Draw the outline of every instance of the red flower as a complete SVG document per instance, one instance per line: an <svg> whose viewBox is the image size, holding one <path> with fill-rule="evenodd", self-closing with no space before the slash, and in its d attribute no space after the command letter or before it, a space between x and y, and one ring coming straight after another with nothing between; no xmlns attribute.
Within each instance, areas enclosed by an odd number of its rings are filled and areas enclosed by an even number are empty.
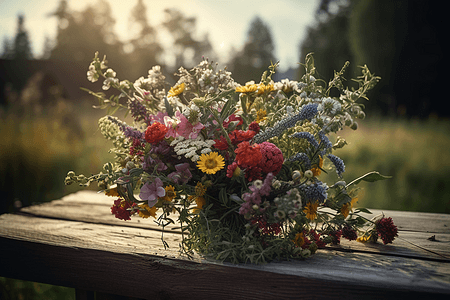
<svg viewBox="0 0 450 300"><path fill-rule="evenodd" d="M149 126L148 127L145 133L145 139L148 143L155 144L159 142L164 139L165 135L168 131L168 128L164 125L158 122L155 122Z"/></svg>
<svg viewBox="0 0 450 300"><path fill-rule="evenodd" d="M260 147L262 155L262 159L258 165L262 170L262 172L267 174L271 172L276 176L281 169L284 159L281 150L273 144L268 142L264 142L260 144Z"/></svg>
<svg viewBox="0 0 450 300"><path fill-rule="evenodd" d="M244 131L240 130L233 130L229 135L230 139L233 144L237 144L244 141L250 141L256 134L256 132L251 130Z"/></svg>
<svg viewBox="0 0 450 300"><path fill-rule="evenodd" d="M256 131L254 132L259 133L260 129L260 127L258 123L254 121L252 122L251 122L249 126L249 130Z"/></svg>
<svg viewBox="0 0 450 300"><path fill-rule="evenodd" d="M357 238L357 234L355 230L348 225L345 225L342 230L342 236L347 239L351 241L352 240L356 240Z"/></svg>
<svg viewBox="0 0 450 300"><path fill-rule="evenodd" d="M222 136L218 139L213 140L215 141L214 147L220 150L227 150L228 148L228 143L225 137L223 136Z"/></svg>
<svg viewBox="0 0 450 300"><path fill-rule="evenodd" d="M397 226L395 226L391 217L387 218L383 218L376 222L376 229L384 244L392 243L392 242L398 235L398 231Z"/></svg>
<svg viewBox="0 0 450 300"><path fill-rule="evenodd" d="M260 150L260 146L258 144L250 145L249 141L244 141L238 145L237 149L235 149L236 157L236 161L239 166L244 166L242 165L251 166L249 167L258 165L262 158L262 155Z"/></svg>
<svg viewBox="0 0 450 300"><path fill-rule="evenodd" d="M243 119L240 117L235 115L235 114L231 114L227 119L223 121L223 126L224 128L228 128L229 124L234 121L238 121L239 123L235 126L239 126L243 124Z"/></svg>
<svg viewBox="0 0 450 300"><path fill-rule="evenodd" d="M131 220L130 215L131 217L131 211L127 209L132 207L125 201L119 198L120 199L118 199L114 201L114 205L111 208L111 213L115 215L116 218L123 220Z"/></svg>

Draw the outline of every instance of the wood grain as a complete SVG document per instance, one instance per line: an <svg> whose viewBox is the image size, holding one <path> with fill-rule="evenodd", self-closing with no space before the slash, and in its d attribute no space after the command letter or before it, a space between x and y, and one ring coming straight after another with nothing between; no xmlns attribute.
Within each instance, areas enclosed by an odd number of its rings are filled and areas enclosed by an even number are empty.
<svg viewBox="0 0 450 300"><path fill-rule="evenodd" d="M193 261L179 255L178 246L182 236L178 233L165 232L164 236L170 247L165 250L161 242L161 234L149 220L120 221L111 216L109 208L113 199L91 192L79 192L53 202L23 209L21 214L6 214L0 216L0 276L16 278L72 287L86 291L96 291L145 299L333 299L397 299L401 297L447 299L450 294L450 259L445 258L450 254L450 219L448 215L385 211L385 215L393 218L400 230L399 234L402 239L397 239L390 245L345 242L337 249L321 250L310 259L270 263L265 265L234 265L198 258ZM429 235L435 235L437 241L428 240ZM426 248L438 254L431 253L418 247Z"/></svg>

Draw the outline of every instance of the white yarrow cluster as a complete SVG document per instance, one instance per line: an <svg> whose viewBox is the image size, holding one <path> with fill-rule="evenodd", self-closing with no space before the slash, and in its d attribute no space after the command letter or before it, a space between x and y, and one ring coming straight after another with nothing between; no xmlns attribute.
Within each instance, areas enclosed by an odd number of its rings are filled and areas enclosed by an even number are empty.
<svg viewBox="0 0 450 300"><path fill-rule="evenodd" d="M196 163L199 159L201 154L206 154L212 151L211 147L215 144L215 140L204 140L200 135L195 139L186 139L181 136L177 136L169 145L174 148L175 153L180 156L183 156Z"/></svg>

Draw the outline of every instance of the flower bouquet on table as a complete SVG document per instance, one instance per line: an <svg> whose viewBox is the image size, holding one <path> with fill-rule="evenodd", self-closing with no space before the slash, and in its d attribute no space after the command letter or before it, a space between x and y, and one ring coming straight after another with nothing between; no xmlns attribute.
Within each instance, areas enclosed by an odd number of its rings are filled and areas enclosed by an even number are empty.
<svg viewBox="0 0 450 300"><path fill-rule="evenodd" d="M369 220L358 213L370 213L365 208L354 208L358 197L358 183L362 181L375 181L389 178L376 172L371 172L348 183L342 179L345 169L344 162L332 152L346 145L346 141L334 134L346 126L357 129L356 119L364 119L363 105L356 102L380 80L366 66L361 67L362 75L355 80L359 87L350 89L343 85L345 65L328 84L314 77L315 70L313 56L308 54L303 65L305 72L300 81L282 80L276 83L271 79L278 65L270 65L259 83L251 82L241 85L235 82L229 72L206 60L190 70L181 67L177 72L178 82L169 89L159 66L154 66L147 75L133 82L117 80L115 72L107 67L105 57L102 61L96 54L87 74L90 81L104 80L103 89L117 88L118 94L106 99L104 93L88 91L99 100L98 108L108 109L108 115L99 119L99 128L104 137L112 142L116 161L105 164L101 173L88 177L69 172L65 180L66 184L76 183L86 186L95 181L106 195L116 197L110 210L118 219L129 220L133 217L152 218L163 227L170 223L178 223L183 234L180 250L190 256L194 251L204 256L235 263L244 262L261 263L279 259L305 258L329 244L339 244L341 238L364 242L377 240L380 236L384 243L391 243L397 235L397 229L390 218L380 217ZM122 108L133 117L133 124L129 125L110 114ZM336 173L336 183L328 184L320 180L320 174L333 169ZM340 97L330 97L330 89L340 91Z"/></svg>

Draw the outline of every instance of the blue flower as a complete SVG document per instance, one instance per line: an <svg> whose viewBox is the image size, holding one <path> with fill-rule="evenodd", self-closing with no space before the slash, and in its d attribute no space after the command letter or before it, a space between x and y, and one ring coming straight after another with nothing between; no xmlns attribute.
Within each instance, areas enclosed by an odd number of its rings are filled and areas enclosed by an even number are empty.
<svg viewBox="0 0 450 300"><path fill-rule="evenodd" d="M330 160L335 166L336 167L336 171L339 177L342 177L342 174L345 170L345 166L343 160L336 156L332 154L327 155L327 156Z"/></svg>
<svg viewBox="0 0 450 300"><path fill-rule="evenodd" d="M300 188L303 192L307 200L313 201L317 200L321 203L324 203L327 198L327 192L328 186L324 183L320 181L317 181L313 183L308 185L306 184L302 185Z"/></svg>
<svg viewBox="0 0 450 300"><path fill-rule="evenodd" d="M319 144L311 133L307 132L297 132L293 134L292 133L291 137L300 138L298 139L302 138L305 139L310 142L310 143L313 147L317 149L319 146Z"/></svg>
<svg viewBox="0 0 450 300"><path fill-rule="evenodd" d="M303 162L305 163L305 167L308 171L311 167L311 162L307 154L303 153L298 153L287 159L290 161L296 161Z"/></svg>
<svg viewBox="0 0 450 300"><path fill-rule="evenodd" d="M267 129L263 132L261 132L254 136L252 141L259 144L273 137L281 135L285 130L294 126L299 121L308 119L312 119L317 113L317 108L318 104L313 103L309 103L302 108L300 112L290 117L288 117L278 122L272 127Z"/></svg>

